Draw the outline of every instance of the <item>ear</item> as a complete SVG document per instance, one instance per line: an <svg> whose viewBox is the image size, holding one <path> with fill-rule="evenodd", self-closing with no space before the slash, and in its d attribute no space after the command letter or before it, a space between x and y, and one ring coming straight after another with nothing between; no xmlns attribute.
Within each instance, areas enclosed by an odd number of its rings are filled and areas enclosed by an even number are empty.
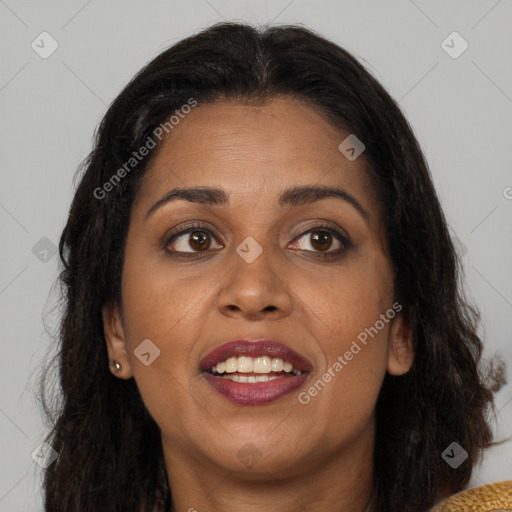
<svg viewBox="0 0 512 512"><path fill-rule="evenodd" d="M125 335L122 319L118 303L113 305L104 305L102 308L102 313L105 339L107 347L109 362L108 360L109 367L114 376L124 379L128 379L134 376L128 359ZM114 372L115 368L112 363L114 361L122 365L118 373Z"/></svg>
<svg viewBox="0 0 512 512"><path fill-rule="evenodd" d="M408 316L405 311L402 311L392 320L389 337L389 347L387 367L387 372L392 375L399 376L408 372L414 361L414 352L412 332Z"/></svg>

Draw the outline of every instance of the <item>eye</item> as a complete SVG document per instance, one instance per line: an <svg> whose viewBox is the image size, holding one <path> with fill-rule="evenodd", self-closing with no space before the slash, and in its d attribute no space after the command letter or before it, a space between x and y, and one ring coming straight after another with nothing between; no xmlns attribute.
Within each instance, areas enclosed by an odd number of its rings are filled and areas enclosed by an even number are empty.
<svg viewBox="0 0 512 512"><path fill-rule="evenodd" d="M172 253L194 253L205 252L212 248L212 242L215 238L211 231L199 225L195 225L171 235L168 239L165 245L167 250ZM222 248L222 245L218 245L213 248L215 249Z"/></svg>
<svg viewBox="0 0 512 512"><path fill-rule="evenodd" d="M217 243L216 238L210 229L206 228L201 224L195 224L169 235L164 243L166 252L176 255L181 255L192 256L199 253L205 253L211 250L223 249L223 245ZM334 257L339 256L351 246L349 239L330 226L322 226L316 226L305 232L295 239L293 243L298 249L307 252L314 253L316 257Z"/></svg>
<svg viewBox="0 0 512 512"><path fill-rule="evenodd" d="M318 253L331 253L331 255L339 254L345 250L350 246L348 239L336 230L330 227L324 226L317 226L300 235L294 242L298 247L301 250Z"/></svg>

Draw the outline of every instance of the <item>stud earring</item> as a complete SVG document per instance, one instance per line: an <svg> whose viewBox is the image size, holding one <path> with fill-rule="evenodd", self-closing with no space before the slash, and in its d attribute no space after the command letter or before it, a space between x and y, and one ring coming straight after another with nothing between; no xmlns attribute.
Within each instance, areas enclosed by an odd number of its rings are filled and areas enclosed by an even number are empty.
<svg viewBox="0 0 512 512"><path fill-rule="evenodd" d="M117 374L119 374L122 367L121 364L114 360L113 359L110 363L110 365L114 367L114 372Z"/></svg>

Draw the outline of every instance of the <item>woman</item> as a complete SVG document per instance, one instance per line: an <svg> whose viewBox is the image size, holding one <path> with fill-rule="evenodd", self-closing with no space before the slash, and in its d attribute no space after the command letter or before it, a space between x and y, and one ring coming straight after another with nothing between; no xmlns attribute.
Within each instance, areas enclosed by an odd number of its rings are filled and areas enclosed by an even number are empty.
<svg viewBox="0 0 512 512"><path fill-rule="evenodd" d="M476 332L477 311L467 305L458 286L458 261L422 152L399 108L377 81L345 50L301 27L274 27L259 31L247 25L224 23L208 29L169 48L142 69L111 105L101 124L94 149L86 161L60 244L66 307L61 329L59 367L62 399L49 440L60 456L45 472L46 511L111 511L316 510L421 512L465 487L482 449L492 441L487 417L493 400L477 370L482 344Z"/></svg>

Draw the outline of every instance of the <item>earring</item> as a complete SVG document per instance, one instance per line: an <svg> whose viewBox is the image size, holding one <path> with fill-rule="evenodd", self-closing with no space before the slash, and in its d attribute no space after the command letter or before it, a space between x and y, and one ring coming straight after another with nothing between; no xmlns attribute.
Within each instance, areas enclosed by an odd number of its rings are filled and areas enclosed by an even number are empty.
<svg viewBox="0 0 512 512"><path fill-rule="evenodd" d="M122 367L121 364L116 361L112 360L110 363L110 365L114 367L114 372L117 374L119 374Z"/></svg>

